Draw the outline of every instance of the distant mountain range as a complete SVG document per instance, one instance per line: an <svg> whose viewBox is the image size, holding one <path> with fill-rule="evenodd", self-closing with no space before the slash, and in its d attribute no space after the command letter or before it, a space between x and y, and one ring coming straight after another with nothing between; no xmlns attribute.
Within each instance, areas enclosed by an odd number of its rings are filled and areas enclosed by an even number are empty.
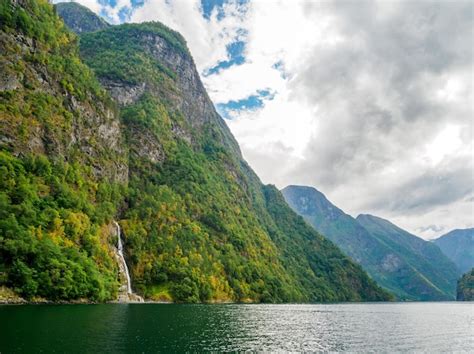
<svg viewBox="0 0 474 354"><path fill-rule="evenodd" d="M433 241L441 250L444 254L454 262L462 273L464 273L470 270L474 267L474 228L467 229L456 229L438 238Z"/></svg>
<svg viewBox="0 0 474 354"><path fill-rule="evenodd" d="M345 213L330 202L322 193L311 187L299 186L289 186L281 191L290 207L299 214L318 231L336 244L349 256L363 267L379 284L395 294L401 300L454 300L456 292L456 281L461 275L455 264L433 243L424 240L409 233L386 220L372 215L359 215L356 219Z"/></svg>

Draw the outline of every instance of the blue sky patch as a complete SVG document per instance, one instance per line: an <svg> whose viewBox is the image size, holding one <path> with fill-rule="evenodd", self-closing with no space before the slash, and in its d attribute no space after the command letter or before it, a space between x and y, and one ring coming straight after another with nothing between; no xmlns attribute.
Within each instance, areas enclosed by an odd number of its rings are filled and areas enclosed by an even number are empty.
<svg viewBox="0 0 474 354"><path fill-rule="evenodd" d="M280 60L272 65L272 67L280 72L280 76L284 79L287 79L288 77L288 75L285 69L283 61Z"/></svg>
<svg viewBox="0 0 474 354"><path fill-rule="evenodd" d="M222 7L226 0L201 0L201 4L204 18L209 19L214 8L217 7L218 13L218 18L222 18L223 14L222 11Z"/></svg>
<svg viewBox="0 0 474 354"><path fill-rule="evenodd" d="M117 1L115 0L100 0L98 1L100 5L105 6L111 6L113 8L117 5Z"/></svg>
<svg viewBox="0 0 474 354"><path fill-rule="evenodd" d="M209 20L213 10L216 8L217 10L217 17L219 20L223 18L224 17L223 6L226 3L231 2L228 0L201 0L201 5L203 13L203 17ZM245 4L249 2L249 0L237 0L237 5L241 5Z"/></svg>
<svg viewBox="0 0 474 354"><path fill-rule="evenodd" d="M119 10L118 14L120 21L120 22L124 22L129 19L131 15L133 10L131 8L127 7L123 7Z"/></svg>
<svg viewBox="0 0 474 354"><path fill-rule="evenodd" d="M246 43L243 41L237 41L230 44L226 47L228 55L230 59L227 61L221 61L215 66L206 71L203 75L207 76L218 73L220 70L228 68L234 65L239 65L244 63L245 59L244 52Z"/></svg>
<svg viewBox="0 0 474 354"><path fill-rule="evenodd" d="M226 103L221 103L216 105L216 109L221 116L227 119L232 119L232 112L246 110L255 110L260 108L264 105L264 101L273 99L275 95L275 92L273 92L268 89L258 90L257 94L248 96L247 98L241 99L236 101L232 100Z"/></svg>

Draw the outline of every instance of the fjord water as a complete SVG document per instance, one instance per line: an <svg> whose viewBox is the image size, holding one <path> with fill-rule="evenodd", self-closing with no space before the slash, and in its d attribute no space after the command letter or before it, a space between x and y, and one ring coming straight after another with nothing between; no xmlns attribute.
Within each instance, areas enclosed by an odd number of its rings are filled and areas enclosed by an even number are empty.
<svg viewBox="0 0 474 354"><path fill-rule="evenodd" d="M473 350L474 303L383 303L377 304L284 305L177 305L153 304L55 305L0 306L0 352L94 352L219 351L241 351L248 350L271 351L385 351L467 352Z"/></svg>

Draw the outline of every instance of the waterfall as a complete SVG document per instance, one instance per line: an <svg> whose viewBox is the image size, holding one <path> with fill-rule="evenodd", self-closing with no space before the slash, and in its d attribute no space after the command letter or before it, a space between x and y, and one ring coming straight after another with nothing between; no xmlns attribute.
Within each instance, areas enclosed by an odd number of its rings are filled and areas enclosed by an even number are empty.
<svg viewBox="0 0 474 354"><path fill-rule="evenodd" d="M121 236L121 229L119 225L115 220L114 223L117 229L117 236L118 240L117 247L119 256L123 265L127 281L127 293L132 295L131 280L129 272L126 261L125 260L123 252L123 246Z"/></svg>

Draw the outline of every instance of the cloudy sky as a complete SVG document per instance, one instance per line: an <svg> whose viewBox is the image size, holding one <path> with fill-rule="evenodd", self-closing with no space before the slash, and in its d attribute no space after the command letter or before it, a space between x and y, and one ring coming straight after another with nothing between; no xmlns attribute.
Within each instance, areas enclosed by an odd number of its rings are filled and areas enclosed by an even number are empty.
<svg viewBox="0 0 474 354"><path fill-rule="evenodd" d="M281 188L289 184L311 185L325 193L330 200L350 214L369 213L384 217L427 240L454 228L474 227L473 75L473 3L469 1L347 1L143 0L77 0L113 23L157 20L182 33L187 41L209 94L239 142L245 157L264 182L275 184Z"/></svg>

